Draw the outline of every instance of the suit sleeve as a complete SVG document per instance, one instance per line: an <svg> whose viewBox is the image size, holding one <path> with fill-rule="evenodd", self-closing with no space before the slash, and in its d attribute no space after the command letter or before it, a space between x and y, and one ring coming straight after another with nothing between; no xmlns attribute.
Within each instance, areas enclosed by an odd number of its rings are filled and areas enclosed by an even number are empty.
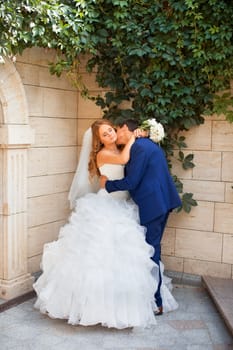
<svg viewBox="0 0 233 350"><path fill-rule="evenodd" d="M133 190L137 187L144 175L145 170L147 166L148 160L148 156L145 148L140 145L136 143L132 146L131 150L130 161L128 165L127 166L127 177L126 175L123 179L117 180L108 180L105 187L108 192L121 191L127 190L128 191Z"/></svg>

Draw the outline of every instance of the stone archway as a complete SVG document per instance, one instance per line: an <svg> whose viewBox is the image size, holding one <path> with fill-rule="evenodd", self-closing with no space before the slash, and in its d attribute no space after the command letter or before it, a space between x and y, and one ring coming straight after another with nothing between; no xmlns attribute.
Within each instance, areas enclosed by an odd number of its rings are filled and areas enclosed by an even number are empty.
<svg viewBox="0 0 233 350"><path fill-rule="evenodd" d="M28 115L27 104L23 85L20 77L14 65L10 60L6 60L4 64L0 64L0 297L7 300L25 293L32 289L33 277L28 273L27 260L27 157L28 149L34 141L34 135L28 123Z"/></svg>

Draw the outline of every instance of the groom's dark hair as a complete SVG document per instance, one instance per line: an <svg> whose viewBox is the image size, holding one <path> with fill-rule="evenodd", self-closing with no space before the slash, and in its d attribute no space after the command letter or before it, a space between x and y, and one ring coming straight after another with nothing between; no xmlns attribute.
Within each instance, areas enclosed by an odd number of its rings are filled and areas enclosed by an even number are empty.
<svg viewBox="0 0 233 350"><path fill-rule="evenodd" d="M125 124L128 127L129 131L133 131L139 127L139 124L137 120L133 119L129 119L122 121L120 123L119 122L117 126L121 127L120 128L124 126Z"/></svg>

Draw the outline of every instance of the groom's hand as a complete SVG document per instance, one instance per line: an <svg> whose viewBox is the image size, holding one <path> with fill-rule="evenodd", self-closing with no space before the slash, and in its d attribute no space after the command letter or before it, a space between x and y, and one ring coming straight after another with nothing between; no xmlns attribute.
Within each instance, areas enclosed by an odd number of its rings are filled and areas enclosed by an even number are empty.
<svg viewBox="0 0 233 350"><path fill-rule="evenodd" d="M137 138L144 137L148 137L149 135L149 131L138 128L134 130L134 136Z"/></svg>
<svg viewBox="0 0 233 350"><path fill-rule="evenodd" d="M101 175L99 179L100 188L105 188L106 181L109 179L104 175Z"/></svg>

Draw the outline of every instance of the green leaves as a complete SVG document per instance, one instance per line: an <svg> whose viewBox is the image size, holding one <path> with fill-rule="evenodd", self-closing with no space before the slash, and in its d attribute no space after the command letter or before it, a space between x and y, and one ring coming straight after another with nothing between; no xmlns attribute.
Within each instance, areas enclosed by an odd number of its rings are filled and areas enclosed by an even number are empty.
<svg viewBox="0 0 233 350"><path fill-rule="evenodd" d="M229 93L222 93L224 94L215 95L213 101L213 112L219 115L222 114L224 114L229 121L229 122L233 122L233 96Z"/></svg>
<svg viewBox="0 0 233 350"><path fill-rule="evenodd" d="M72 68L72 60L75 60L80 52L92 49L92 45L89 45L90 41L86 40L88 32L94 29L88 24L93 19L94 15L90 7L90 21L85 2L49 0L49 1L30 0L18 2L14 2L7 0L0 3L0 52L4 51L2 47L3 43L7 41L7 49L4 50L8 55L21 53L25 48L35 46L54 48L67 57ZM92 5L92 0L88 2Z"/></svg>
<svg viewBox="0 0 233 350"><path fill-rule="evenodd" d="M184 193L181 198L182 203L182 207L181 207L177 210L178 212L182 210L182 209L187 213L189 213L191 210L193 206L197 206L197 203L195 199L193 199L193 194L191 193Z"/></svg>
<svg viewBox="0 0 233 350"><path fill-rule="evenodd" d="M193 168L195 166L193 162L192 161L194 157L194 155L192 154L188 154L186 157L182 151L179 151L179 160L182 164L183 169L187 170L188 169Z"/></svg>
<svg viewBox="0 0 233 350"><path fill-rule="evenodd" d="M191 193L183 193L183 186L182 182L178 179L178 177L173 175L173 179L175 183L178 193L182 194L181 195L181 199L182 205L175 211L180 212L183 210L187 213L191 213L190 212L192 208L193 207L198 205L196 200L193 198L193 194Z"/></svg>

